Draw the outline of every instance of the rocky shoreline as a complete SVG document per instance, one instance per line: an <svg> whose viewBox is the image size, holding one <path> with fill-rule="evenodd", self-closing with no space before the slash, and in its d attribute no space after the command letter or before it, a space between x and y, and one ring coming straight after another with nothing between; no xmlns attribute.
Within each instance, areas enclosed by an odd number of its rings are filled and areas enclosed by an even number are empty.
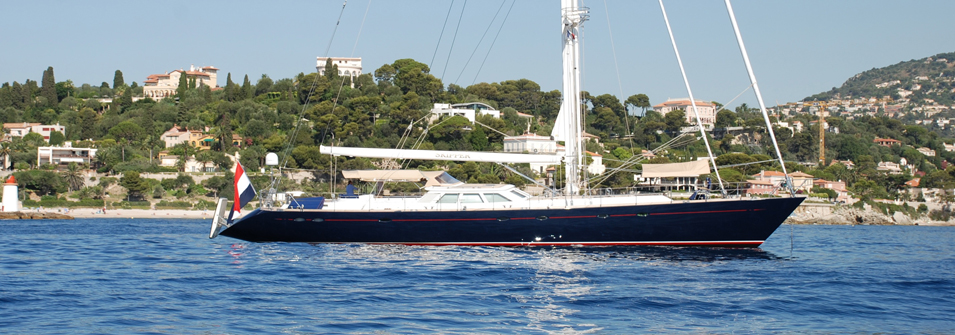
<svg viewBox="0 0 955 335"><path fill-rule="evenodd" d="M933 220L924 215L914 219L900 212L897 212L890 216L871 210L863 210L847 206L831 206L828 212L824 211L806 211L798 210L785 221L785 223L794 224L844 225L913 225L936 226L955 226L955 222L951 221L939 221Z"/></svg>
<svg viewBox="0 0 955 335"><path fill-rule="evenodd" d="M72 220L75 218L69 215L57 213L45 212L25 212L21 211L19 212L0 212L0 220L4 219L15 220L42 219L47 219Z"/></svg>

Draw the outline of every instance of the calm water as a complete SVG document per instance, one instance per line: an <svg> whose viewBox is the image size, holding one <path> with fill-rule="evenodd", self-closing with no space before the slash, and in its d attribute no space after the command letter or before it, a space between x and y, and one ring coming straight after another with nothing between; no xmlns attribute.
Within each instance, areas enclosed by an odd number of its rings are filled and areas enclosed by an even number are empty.
<svg viewBox="0 0 955 335"><path fill-rule="evenodd" d="M795 226L793 251L790 256L790 226L783 226L758 250L653 247L568 249L536 248L431 247L247 243L225 237L209 240L206 220L87 220L65 221L0 221L0 333L506 333L719 333L816 332L955 333L955 227Z"/></svg>

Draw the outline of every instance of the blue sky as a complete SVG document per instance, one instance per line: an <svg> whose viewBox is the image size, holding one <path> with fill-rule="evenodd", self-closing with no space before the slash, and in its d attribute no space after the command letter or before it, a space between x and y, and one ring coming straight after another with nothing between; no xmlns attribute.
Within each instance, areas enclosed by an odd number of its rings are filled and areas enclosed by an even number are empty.
<svg viewBox="0 0 955 335"><path fill-rule="evenodd" d="M366 74L397 59L408 58L431 64L433 74L459 86L524 78L538 82L544 90L560 89L559 1L516 0L480 74L476 72L512 1L506 0L499 16L492 22L502 0L455 0L442 41L437 41L452 1L420 0L415 1L371 0L348 0L334 39L331 35L343 1L86 1L5 1L0 17L5 29L0 35L0 83L40 79L45 68L53 65L57 81L71 79L76 84L110 82L116 69L123 71L126 82L143 82L149 74L196 66L215 66L223 71L218 83L224 86L226 71L238 82L247 74L253 82L265 73L275 80L313 71L317 55L362 57ZM955 12L955 0L927 1L770 1L738 0L732 3L767 105L798 100L839 85L857 72L955 50L955 39L951 27L951 14ZM624 99L631 94L646 93L654 105L670 98L687 97L657 1L642 0L584 1L591 14L584 28L583 87L593 94L610 93ZM723 2L718 0L667 1L665 4L695 97L727 103L750 86ZM751 89L729 105L756 104ZM482 44L477 44L491 22L491 28ZM464 15L455 38L455 30L464 6ZM476 47L475 57L465 65Z"/></svg>

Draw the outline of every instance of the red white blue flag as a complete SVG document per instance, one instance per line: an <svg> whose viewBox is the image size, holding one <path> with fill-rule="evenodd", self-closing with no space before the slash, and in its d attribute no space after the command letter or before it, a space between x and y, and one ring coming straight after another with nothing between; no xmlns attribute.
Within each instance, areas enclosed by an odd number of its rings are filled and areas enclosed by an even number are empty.
<svg viewBox="0 0 955 335"><path fill-rule="evenodd" d="M233 209L230 213L228 221L232 222L232 217L235 212L241 212L241 208L245 206L249 202L256 196L256 192L242 166L241 163L237 162L234 178L234 204Z"/></svg>

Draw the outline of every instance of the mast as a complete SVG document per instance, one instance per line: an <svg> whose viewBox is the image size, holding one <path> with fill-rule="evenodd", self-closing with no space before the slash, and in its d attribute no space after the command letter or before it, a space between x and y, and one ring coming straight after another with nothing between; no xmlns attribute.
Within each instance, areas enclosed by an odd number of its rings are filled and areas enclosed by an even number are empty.
<svg viewBox="0 0 955 335"><path fill-rule="evenodd" d="M582 142L582 128L581 97L579 61L580 55L578 39L582 23L588 19L588 8L578 6L578 0L561 0L563 80L562 91L562 104L552 134L557 141L564 141L565 149L563 160L565 165L566 195L573 195L578 193L581 187L580 167L583 153Z"/></svg>

